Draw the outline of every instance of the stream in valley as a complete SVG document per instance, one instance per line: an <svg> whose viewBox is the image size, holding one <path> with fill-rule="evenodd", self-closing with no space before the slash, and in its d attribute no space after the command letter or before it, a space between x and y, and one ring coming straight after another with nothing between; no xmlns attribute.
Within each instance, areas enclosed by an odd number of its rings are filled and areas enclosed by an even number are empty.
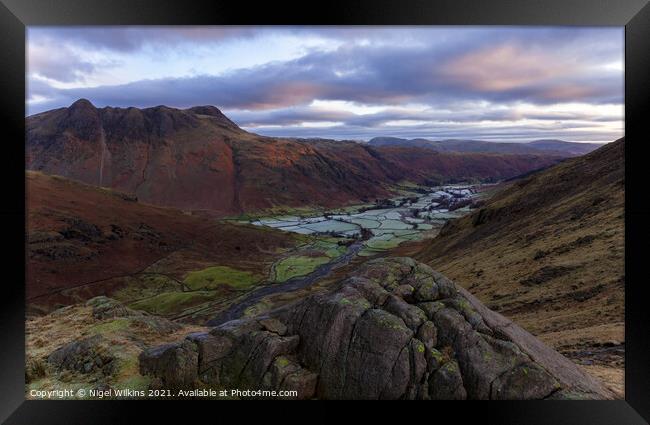
<svg viewBox="0 0 650 425"><path fill-rule="evenodd" d="M207 322L207 326L217 326L223 323L240 318L244 313L246 309L256 304L265 297L273 294L290 292L304 288L329 275L332 271L349 263L355 256L363 246L363 241L356 241L348 247L346 253L329 262L319 266L313 271L307 275L295 277L284 282L280 283L272 283L254 290L242 299L234 303L227 309L218 314L217 316Z"/></svg>
<svg viewBox="0 0 650 425"><path fill-rule="evenodd" d="M334 270L348 264L356 256L372 257L393 248L404 242L433 238L447 221L468 214L476 206L482 196L480 185L448 185L394 198L379 201L375 204L348 208L345 212L339 211L313 216L286 215L259 219L250 222L255 225L271 227L280 230L297 233L340 238L344 240L352 240L343 254L324 264L318 266L308 274L294 277L280 283L269 283L250 292L208 321L207 326L215 326L242 317L247 309L255 305L269 295L290 292L307 287L328 276Z"/></svg>

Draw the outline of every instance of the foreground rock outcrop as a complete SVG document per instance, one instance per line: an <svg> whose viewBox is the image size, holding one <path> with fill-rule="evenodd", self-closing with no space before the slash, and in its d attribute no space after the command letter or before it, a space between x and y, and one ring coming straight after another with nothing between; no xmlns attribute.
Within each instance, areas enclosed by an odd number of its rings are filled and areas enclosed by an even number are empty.
<svg viewBox="0 0 650 425"><path fill-rule="evenodd" d="M153 385L164 388L192 388L198 385L219 388L297 390L299 398L348 399L479 399L612 398L610 392L571 362L510 321L486 308L470 294L427 266L408 258L394 258L369 261L329 293L313 295L296 303L262 316L228 322L205 333L190 334L183 342L146 349L140 356L140 373L153 376Z"/></svg>

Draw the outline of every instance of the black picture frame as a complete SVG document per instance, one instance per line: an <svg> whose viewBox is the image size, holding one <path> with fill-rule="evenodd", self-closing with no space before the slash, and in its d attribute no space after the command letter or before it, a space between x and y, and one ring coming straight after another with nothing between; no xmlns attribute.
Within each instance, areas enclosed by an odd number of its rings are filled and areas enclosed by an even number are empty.
<svg viewBox="0 0 650 425"><path fill-rule="evenodd" d="M9 424L72 423L147 423L161 420L190 423L194 415L207 413L215 419L245 420L256 411L267 416L284 416L295 409L295 403L287 409L244 409L237 403L190 405L188 401L160 402L156 401L24 401L25 235L24 134L25 116L25 27L36 25L313 25L535 25L625 26L625 73L626 199L625 203L626 345L625 400L607 401L541 401L456 404L444 403L392 408L414 420L411 415L418 412L441 419L451 412L454 421L462 421L477 415L483 422L505 424L643 424L650 420L650 314L645 295L645 237L650 234L650 207L644 192L647 182L644 149L647 121L643 113L650 105L650 5L647 0L507 0L391 1L383 0L308 2L299 3L213 1L125 0L1 0L0 11L0 103L2 111L4 160L1 169L4 192L0 213L2 217L4 246L4 277L0 313L1 338L0 351L0 419ZM341 419L342 411L312 402L307 408L320 419ZM385 409L365 405L359 412L368 419ZM295 417L309 422L313 417Z"/></svg>

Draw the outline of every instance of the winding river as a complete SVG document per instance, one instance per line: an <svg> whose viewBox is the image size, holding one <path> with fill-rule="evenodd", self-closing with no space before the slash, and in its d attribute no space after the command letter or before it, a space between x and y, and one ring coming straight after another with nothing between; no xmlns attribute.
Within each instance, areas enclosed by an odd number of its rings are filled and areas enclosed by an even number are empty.
<svg viewBox="0 0 650 425"><path fill-rule="evenodd" d="M363 246L363 241L359 240L348 246L347 250L344 254L329 262L318 266L315 270L308 274L303 276L298 276L281 283L272 283L258 288L247 294L240 300L235 301L230 307L220 313L215 317L207 322L207 326L217 326L226 322L240 318L244 313L246 309L256 304L263 298L273 294L290 292L307 287L327 276L334 270L348 264L356 255Z"/></svg>
<svg viewBox="0 0 650 425"><path fill-rule="evenodd" d="M270 295L295 291L307 287L328 276L334 270L347 264L357 255L370 257L391 249L403 242L433 237L446 221L467 214L470 210L469 203L478 196L477 186L455 185L451 186L431 188L430 192L410 197L401 197L391 200L392 206L371 209L365 208L343 214L335 213L312 217L285 216L256 220L252 224L271 227L285 231L309 234L320 234L329 233L339 237L353 237L357 238L347 249L345 253L329 262L316 267L312 272L303 276L298 276L281 283L269 283L246 294L207 322L207 326L216 326L242 317L248 308L257 304L264 298ZM462 207L450 210L451 206L463 202Z"/></svg>

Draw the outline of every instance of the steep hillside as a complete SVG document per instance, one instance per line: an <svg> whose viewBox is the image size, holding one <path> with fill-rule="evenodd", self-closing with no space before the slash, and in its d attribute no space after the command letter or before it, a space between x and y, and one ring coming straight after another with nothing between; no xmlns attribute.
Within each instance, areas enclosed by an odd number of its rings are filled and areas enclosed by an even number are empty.
<svg viewBox="0 0 650 425"><path fill-rule="evenodd" d="M466 181L476 179L484 181L494 181L511 178L529 172L555 164L562 157L539 154L513 155L509 154L504 155L483 153L440 152L419 148L395 147L384 147L379 149L382 155L383 160L388 163L409 164L414 171L426 176L432 183L439 184L450 182ZM418 170L427 170L426 173Z"/></svg>
<svg viewBox="0 0 650 425"><path fill-rule="evenodd" d="M354 142L312 141L263 137L242 130L214 107L204 106L182 110L161 106L143 109L131 108L95 108L89 101L81 99L69 106L27 117L26 165L28 169L62 176L136 195L141 201L190 210L210 210L222 215L231 215L263 209L288 206L337 206L350 202L364 202L388 195L391 186L403 179L423 183L465 179L510 177L555 163L562 155L530 154L501 157L475 155L459 160L458 154L438 153L425 148L394 149L374 148Z"/></svg>
<svg viewBox="0 0 650 425"><path fill-rule="evenodd" d="M176 210L144 204L122 193L36 172L27 172L27 268L26 295L29 313L47 312L57 307L108 294L124 302L139 302L142 309L157 309L173 317L182 308L213 301L224 301L237 294L239 289L246 289L266 280L273 262L284 252L306 242L305 236L256 227L205 219ZM185 282L189 273L203 271L212 282L205 288ZM220 284L219 278L239 285ZM145 306L142 300L151 300Z"/></svg>
<svg viewBox="0 0 650 425"><path fill-rule="evenodd" d="M624 138L582 157L572 159L513 183L494 195L485 207L463 218L449 222L437 238L429 242L416 257L444 273L482 300L489 308L497 310L577 362L584 365L622 394L624 331Z"/></svg>
<svg viewBox="0 0 650 425"><path fill-rule="evenodd" d="M538 140L526 143L490 142L475 140L462 140L452 139L437 141L422 138L414 139L405 139L393 137L375 137L368 142L369 145L375 147L389 146L400 147L420 147L442 152L485 153L512 154L551 154L565 156L579 156L590 152L602 146L602 144L590 143L580 143L568 142L557 140Z"/></svg>

